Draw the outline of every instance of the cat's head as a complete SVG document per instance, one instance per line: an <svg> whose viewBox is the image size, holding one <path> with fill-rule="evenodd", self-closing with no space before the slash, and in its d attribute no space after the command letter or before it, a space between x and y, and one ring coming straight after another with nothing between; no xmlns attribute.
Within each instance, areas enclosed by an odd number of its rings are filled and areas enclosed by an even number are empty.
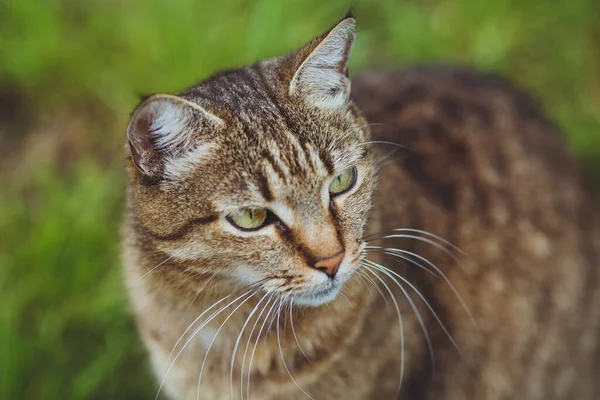
<svg viewBox="0 0 600 400"><path fill-rule="evenodd" d="M368 130L365 122L351 101L347 64L354 37L354 19L346 18L325 34L295 52L285 56L266 60L251 66L221 73L178 95L155 95L144 100L133 113L128 129L130 169L130 202L134 228L145 245L170 256L196 272L232 278L243 284L260 282L264 290L294 296L294 302L309 305L320 305L335 298L344 283L358 267L361 256L363 229L366 223L374 184L374 171L368 144ZM181 270L181 279L190 279L189 271Z"/></svg>

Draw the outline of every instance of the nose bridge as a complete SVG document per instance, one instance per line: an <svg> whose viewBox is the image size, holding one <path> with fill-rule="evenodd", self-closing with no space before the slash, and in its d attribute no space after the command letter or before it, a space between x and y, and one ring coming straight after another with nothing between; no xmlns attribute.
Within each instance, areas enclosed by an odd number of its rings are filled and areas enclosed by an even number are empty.
<svg viewBox="0 0 600 400"><path fill-rule="evenodd" d="M320 213L315 216L313 211L312 215L303 218L298 227L299 234L301 241L301 248L309 263L314 264L319 260L335 256L344 250L340 235L336 226L331 216L327 213Z"/></svg>
<svg viewBox="0 0 600 400"><path fill-rule="evenodd" d="M306 231L304 235L305 239L306 247L309 248L316 258L320 258L333 256L343 250L342 245L339 239L336 227L328 220L326 223L316 224Z"/></svg>

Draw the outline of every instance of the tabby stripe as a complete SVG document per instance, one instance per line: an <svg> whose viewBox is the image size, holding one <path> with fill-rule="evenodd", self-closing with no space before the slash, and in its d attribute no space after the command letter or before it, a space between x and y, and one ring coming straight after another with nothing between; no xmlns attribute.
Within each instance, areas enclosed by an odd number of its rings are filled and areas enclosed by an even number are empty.
<svg viewBox="0 0 600 400"><path fill-rule="evenodd" d="M322 162L330 175L332 175L335 171L334 164L330 154L325 150L320 148L319 153L319 157Z"/></svg>
<svg viewBox="0 0 600 400"><path fill-rule="evenodd" d="M273 194L270 187L268 179L262 172L258 172L260 173L257 173L257 181L258 187L264 199L269 202L273 200Z"/></svg>
<svg viewBox="0 0 600 400"><path fill-rule="evenodd" d="M252 68L256 71L258 78L259 78L264 89L264 92L271 102L273 106L277 109L284 125L286 126L289 133L293 132L292 128L295 124L291 121L287 111L281 106L281 102L273 92L265 77L261 68L257 65ZM280 155L286 159L290 168L290 172L295 175L303 174L305 171L301 168L294 152L290 157L283 153L280 146ZM303 143L298 137L292 136L300 145L303 149ZM294 166L291 166L293 162Z"/></svg>
<svg viewBox="0 0 600 400"><path fill-rule="evenodd" d="M306 142L300 141L299 140L300 146L306 159L307 164L310 168L313 173L316 173L316 166L308 148L308 144Z"/></svg>
<svg viewBox="0 0 600 400"><path fill-rule="evenodd" d="M277 109L279 115L282 119L283 124L286 126L288 131L292 133L292 128L296 124L290 120L288 113L281 105L281 101L277 97L272 90L264 75L263 70L257 65L253 67L256 72L261 84L264 89L264 93L268 98L273 106Z"/></svg>
<svg viewBox="0 0 600 400"><path fill-rule="evenodd" d="M282 168L281 168L275 160L272 154L267 150L263 150L261 157L269 163L275 172L283 182L287 183L286 175Z"/></svg>
<svg viewBox="0 0 600 400"><path fill-rule="evenodd" d="M293 148L295 147L293 142L290 137L292 134L287 130L282 135L281 139L285 138L287 141L287 145L285 149L282 148L281 142L279 148L280 154L284 160L287 164L291 174L299 177L304 175L304 170L300 164L299 158L297 156L297 150Z"/></svg>
<svg viewBox="0 0 600 400"><path fill-rule="evenodd" d="M313 169L312 168L311 162L309 158L306 147L307 143L304 141L301 142L294 134L289 131L284 132L288 137L291 145L297 149L294 153L296 162L303 172L307 172L303 170ZM302 158L298 156L300 152L304 154L304 164L305 162L304 169L301 165Z"/></svg>
<svg viewBox="0 0 600 400"><path fill-rule="evenodd" d="M164 234L159 234L153 231L145 226L136 218L137 226L147 235L157 240L166 241L170 241L179 240L192 230L195 226L202 225L206 225L216 221L219 217L217 213L209 216L193 219L189 221L176 231L172 233Z"/></svg>
<svg viewBox="0 0 600 400"><path fill-rule="evenodd" d="M293 126L288 123L287 114L283 109L280 104L281 102L276 96L273 92L270 85L267 81L264 75L263 71L257 63L256 65L249 67L257 72L256 73L260 81L260 83L266 95L269 99L273 106L275 106L285 121L285 122L288 127Z"/></svg>
<svg viewBox="0 0 600 400"><path fill-rule="evenodd" d="M342 230L335 205L335 204L332 200L330 208L330 219L335 229L337 237L339 243L342 248L342 251L345 251L344 239L343 235Z"/></svg>

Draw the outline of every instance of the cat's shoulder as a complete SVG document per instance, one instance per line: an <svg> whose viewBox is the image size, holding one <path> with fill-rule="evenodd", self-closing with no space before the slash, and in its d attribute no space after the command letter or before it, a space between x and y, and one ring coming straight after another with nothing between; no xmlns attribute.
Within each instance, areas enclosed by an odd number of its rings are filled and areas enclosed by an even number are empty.
<svg viewBox="0 0 600 400"><path fill-rule="evenodd" d="M373 137L377 140L393 141L413 148L423 155L432 152L438 157L448 158L449 154L459 155L461 159L469 153L476 153L484 158L496 157L498 152L514 152L518 147L522 156L542 158L542 163L560 172L571 169L574 163L566 148L561 131L544 112L538 102L524 90L509 80L496 74L465 67L441 66L420 66L407 69L375 71L361 74L352 80L353 100L372 126ZM512 158L520 158L517 153Z"/></svg>
<svg viewBox="0 0 600 400"><path fill-rule="evenodd" d="M462 66L448 66L424 65L405 69L376 70L360 74L352 79L353 99L364 112L372 113L377 112L381 113L400 112L409 107L434 106L437 114L451 122L458 122L476 113L488 125L492 123L493 115L503 112L514 112L513 118L547 121L536 100L514 83L498 74Z"/></svg>
<svg viewBox="0 0 600 400"><path fill-rule="evenodd" d="M495 193L496 188L514 192L512 198L530 199L539 195L560 196L560 192L578 191L574 183L583 181L579 164L570 153L558 128L529 94L507 79L494 74L461 67L424 66L402 70L373 71L357 76L352 83L353 100L371 126L372 141L382 144L376 149L389 152L393 148L384 144L391 142L399 144L405 149L396 151L394 162L434 199L451 199L468 189L478 188L480 194L474 197L481 198L481 193ZM549 183L542 190L531 183L542 179Z"/></svg>

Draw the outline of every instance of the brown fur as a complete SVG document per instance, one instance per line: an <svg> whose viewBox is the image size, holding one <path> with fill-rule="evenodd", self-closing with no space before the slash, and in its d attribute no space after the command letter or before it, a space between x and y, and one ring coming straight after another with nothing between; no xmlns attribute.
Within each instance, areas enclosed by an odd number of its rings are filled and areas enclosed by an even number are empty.
<svg viewBox="0 0 600 400"><path fill-rule="evenodd" d="M285 283L279 297L305 286L313 275L312 260L344 248L348 258L361 258L361 238L398 228L416 228L446 238L469 256L410 238L386 239L370 242L419 254L440 268L460 293L473 316L472 321L448 283L420 268L368 250L367 258L400 273L426 298L460 348L461 356L427 307L407 284L403 285L419 309L434 348L435 374L420 323L400 287L385 278L401 312L404 338L404 376L400 398L413 399L599 399L597 376L600 365L600 292L598 262L600 258L600 211L574 159L568 154L558 132L528 97L498 78L462 69L425 68L367 74L353 80L352 95L354 103L342 112L319 111L288 95L286 87L297 69L326 35L295 54L222 74L179 95L224 121L225 129L202 114L194 115L185 129L202 133L194 140L213 143L215 153L178 181L161 179L163 155L147 144L151 157L143 159L144 148L135 143L127 165L130 178L125 235L126 278L133 309L160 383L168 369L167 356L188 326L205 310L228 294L241 295L252 281L233 271L236 263L252 264L261 278ZM325 306L292 308L295 333L310 362L305 358L290 327L288 307L275 322L266 322L252 367L251 397L261 399L307 398L289 376L280 358L278 335L288 369L298 385L315 399L395 399L400 370L401 338L395 306L383 284L366 286L356 270L350 270L343 292ZM304 221L290 227L275 226L273 236L238 237L221 230L220 201L255 202L258 195L267 203L282 196ZM234 345L247 317L263 296L261 291L240 307L223 327L210 351L200 387L201 399L230 398L230 362ZM177 399L195 399L200 371L207 346L234 305L193 337L170 371L163 391ZM328 213L317 207L319 184L341 161L326 150L339 149L362 165L360 186ZM242 358L257 312L244 330L233 369L233 394L239 399ZM290 171L286 174L271 153L275 142ZM253 334L246 367L264 314ZM179 249L187 249L190 255L167 258ZM291 130L299 143L288 143ZM282 185L272 185L276 174ZM399 143L404 149L381 142Z"/></svg>

